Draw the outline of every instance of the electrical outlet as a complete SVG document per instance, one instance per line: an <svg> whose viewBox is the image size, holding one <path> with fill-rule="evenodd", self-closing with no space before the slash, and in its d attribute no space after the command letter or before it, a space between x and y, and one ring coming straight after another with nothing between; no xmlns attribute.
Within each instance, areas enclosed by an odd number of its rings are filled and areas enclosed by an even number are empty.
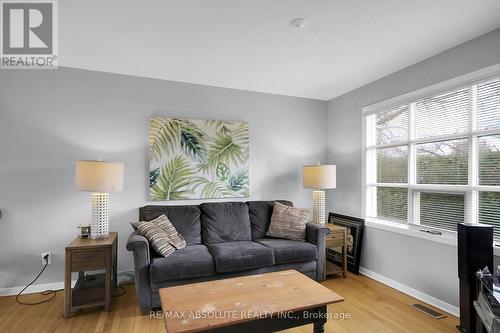
<svg viewBox="0 0 500 333"><path fill-rule="evenodd" d="M53 264L52 263L51 253L49 252L42 252L41 255L42 261L41 259L41 264L44 265L47 263L47 265ZM48 256L48 257L46 260L45 257L47 254Z"/></svg>

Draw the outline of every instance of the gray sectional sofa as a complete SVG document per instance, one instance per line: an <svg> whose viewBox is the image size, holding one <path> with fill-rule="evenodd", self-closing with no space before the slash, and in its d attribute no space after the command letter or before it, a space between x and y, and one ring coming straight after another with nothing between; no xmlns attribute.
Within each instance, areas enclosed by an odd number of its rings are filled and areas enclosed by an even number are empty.
<svg viewBox="0 0 500 333"><path fill-rule="evenodd" d="M247 202L228 202L206 203L198 205L170 206L141 206L139 214L142 221L151 220L165 213L179 233L185 238L187 246L166 257L161 256L151 249L146 238L133 231L127 242L127 249L133 252L135 271L136 290L139 307L144 313L160 306L158 288L244 275L291 269L295 269L318 281L322 279L325 256L324 246L325 238L329 231L326 227L311 223L307 224L305 242L265 237L273 210L274 201L251 201ZM292 206L292 202L279 200L279 202Z"/></svg>

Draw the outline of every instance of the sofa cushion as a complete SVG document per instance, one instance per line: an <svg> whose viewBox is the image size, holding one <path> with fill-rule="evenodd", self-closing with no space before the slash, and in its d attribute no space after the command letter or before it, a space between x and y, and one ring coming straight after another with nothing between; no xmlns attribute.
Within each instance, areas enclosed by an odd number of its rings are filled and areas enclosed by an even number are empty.
<svg viewBox="0 0 500 333"><path fill-rule="evenodd" d="M248 201L247 203L249 207L249 213L251 225L251 232L252 240L264 238L269 227L273 210L274 202L276 201ZM280 203L289 206L293 207L293 203L289 201L283 200L276 200Z"/></svg>
<svg viewBox="0 0 500 333"><path fill-rule="evenodd" d="M168 206L150 205L139 208L139 219L142 221L150 221L161 215L165 214L178 232L182 235L188 245L201 244L201 225L200 218L201 212L199 206L195 205L173 206Z"/></svg>
<svg viewBox="0 0 500 333"><path fill-rule="evenodd" d="M300 241L283 239L263 238L255 241L273 250L276 265L277 264L281 264L297 262L302 262L309 261L317 259L317 248L315 245L305 242Z"/></svg>
<svg viewBox="0 0 500 333"><path fill-rule="evenodd" d="M220 243L207 245L208 248L215 260L216 271L220 273L236 272L246 270L273 265L274 261L273 251L269 248L258 243L250 241L236 241L234 242Z"/></svg>
<svg viewBox="0 0 500 333"><path fill-rule="evenodd" d="M243 202L221 202L219 203L202 203L200 206L202 212L201 219L203 244L209 244L237 241L250 241L251 237L249 213L247 204Z"/></svg>
<svg viewBox="0 0 500 333"><path fill-rule="evenodd" d="M206 246L202 245L190 245L173 253L168 257L156 257L151 259L150 272L151 281L156 282L171 281L192 278L210 276L215 274L214 258L210 254Z"/></svg>

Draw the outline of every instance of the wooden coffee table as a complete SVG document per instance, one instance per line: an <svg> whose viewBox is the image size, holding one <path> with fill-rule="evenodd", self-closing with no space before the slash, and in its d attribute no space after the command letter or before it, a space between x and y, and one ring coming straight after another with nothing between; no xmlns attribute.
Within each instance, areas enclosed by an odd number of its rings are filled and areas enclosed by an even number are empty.
<svg viewBox="0 0 500 333"><path fill-rule="evenodd" d="M255 275L163 288L159 290L165 324L168 333L191 332L242 332L273 332L307 324L314 324L314 333L324 332L323 327L328 317L327 304L340 302L344 300L341 296L295 270L284 271Z"/></svg>

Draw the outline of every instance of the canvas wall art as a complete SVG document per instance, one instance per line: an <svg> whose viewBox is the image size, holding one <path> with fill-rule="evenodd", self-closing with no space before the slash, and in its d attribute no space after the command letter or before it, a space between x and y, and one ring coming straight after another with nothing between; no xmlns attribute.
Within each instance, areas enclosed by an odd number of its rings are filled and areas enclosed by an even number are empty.
<svg viewBox="0 0 500 333"><path fill-rule="evenodd" d="M184 119L169 117L151 117L149 123L149 161L150 199L155 201L242 197L249 197L249 123L212 120Z"/></svg>

